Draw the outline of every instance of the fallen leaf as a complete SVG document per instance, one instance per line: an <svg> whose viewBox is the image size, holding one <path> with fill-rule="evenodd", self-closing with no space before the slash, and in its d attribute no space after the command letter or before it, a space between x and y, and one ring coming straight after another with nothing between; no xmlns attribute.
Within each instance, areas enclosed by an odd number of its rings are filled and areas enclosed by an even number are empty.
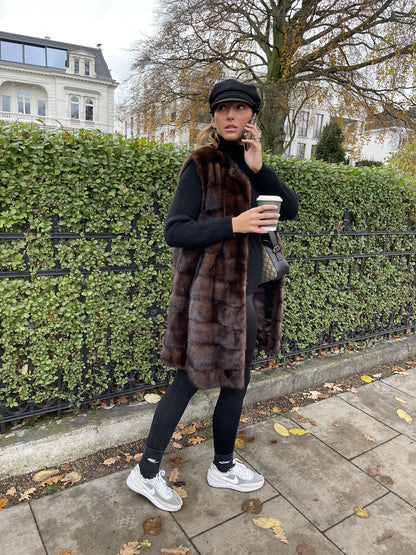
<svg viewBox="0 0 416 555"><path fill-rule="evenodd" d="M332 423L332 426L337 427L339 427L340 423L337 421L336 421Z"/></svg>
<svg viewBox="0 0 416 555"><path fill-rule="evenodd" d="M289 429L289 431L291 434L299 436L305 435L311 433L309 432L311 431L300 428L293 428Z"/></svg>
<svg viewBox="0 0 416 555"><path fill-rule="evenodd" d="M179 456L177 456L172 458L169 461L172 466L178 466L188 461L185 459Z"/></svg>
<svg viewBox="0 0 416 555"><path fill-rule="evenodd" d="M140 555L141 552L140 547L141 547L139 542L135 541L123 545L118 554L119 555Z"/></svg>
<svg viewBox="0 0 416 555"><path fill-rule="evenodd" d="M238 420L242 423L244 423L248 421L248 418L246 417L240 417L240 420Z"/></svg>
<svg viewBox="0 0 416 555"><path fill-rule="evenodd" d="M309 545L305 543L301 543L303 544L299 544L296 549L296 553L299 555L316 555L316 552L314 548Z"/></svg>
<svg viewBox="0 0 416 555"><path fill-rule="evenodd" d="M317 422L314 420L310 418L308 418L309 423L312 425L317 426Z"/></svg>
<svg viewBox="0 0 416 555"><path fill-rule="evenodd" d="M178 441L182 439L183 438L183 434L180 432L177 431L173 433L172 438Z"/></svg>
<svg viewBox="0 0 416 555"><path fill-rule="evenodd" d="M53 475L59 474L60 470L60 469L56 468L52 468L52 469L43 470L38 472L33 476L32 480L36 482L41 482Z"/></svg>
<svg viewBox="0 0 416 555"><path fill-rule="evenodd" d="M387 539L389 539L393 537L392 534L388 533L383 536L377 539L377 542L380 543L386 540Z"/></svg>
<svg viewBox="0 0 416 555"><path fill-rule="evenodd" d="M296 402L295 399L291 398L288 398L289 402L293 405L297 403Z"/></svg>
<svg viewBox="0 0 416 555"><path fill-rule="evenodd" d="M258 410L257 412L256 410L257 414L258 414L262 416L263 416L267 415L266 411L262 410Z"/></svg>
<svg viewBox="0 0 416 555"><path fill-rule="evenodd" d="M358 393L358 389L354 388L356 387L351 387L350 391L354 394L357 394Z"/></svg>
<svg viewBox="0 0 416 555"><path fill-rule="evenodd" d="M243 449L245 447L246 443L243 438L236 438L235 443L235 448L238 449Z"/></svg>
<svg viewBox="0 0 416 555"><path fill-rule="evenodd" d="M59 550L57 555L71 555L71 550L69 549L61 549L63 550Z"/></svg>
<svg viewBox="0 0 416 555"><path fill-rule="evenodd" d="M290 435L289 432L286 427L276 422L274 425L274 430L280 435L287 437Z"/></svg>
<svg viewBox="0 0 416 555"><path fill-rule="evenodd" d="M152 536L156 536L160 534L162 526L161 520L162 519L158 516L155 517L146 519L142 524L143 529L146 535L147 534L148 534Z"/></svg>
<svg viewBox="0 0 416 555"><path fill-rule="evenodd" d="M176 467L170 472L169 477L169 481L171 482L175 482L178 480L179 476L179 469Z"/></svg>
<svg viewBox="0 0 416 555"><path fill-rule="evenodd" d="M367 509L359 507L355 507L354 510L357 516L361 518L367 518L371 515L370 514Z"/></svg>
<svg viewBox="0 0 416 555"><path fill-rule="evenodd" d="M20 496L19 501L28 500L30 495L36 491L36 488L31 488L27 490Z"/></svg>
<svg viewBox="0 0 416 555"><path fill-rule="evenodd" d="M375 439L370 436L369 435L364 433L363 435L366 440L371 442L375 442Z"/></svg>
<svg viewBox="0 0 416 555"><path fill-rule="evenodd" d="M396 396L395 399L396 400L400 402L401 403L405 404L409 403L407 401Z"/></svg>
<svg viewBox="0 0 416 555"><path fill-rule="evenodd" d="M60 465L60 470L64 472L69 472L73 469L72 468L69 464L63 463L65 464Z"/></svg>
<svg viewBox="0 0 416 555"><path fill-rule="evenodd" d="M161 398L161 396L156 394L146 394L144 397L145 401L149 402L147 403L155 404L159 402Z"/></svg>
<svg viewBox="0 0 416 555"><path fill-rule="evenodd" d="M374 377L372 378L378 378L382 377L382 374L380 373L375 374L371 375Z"/></svg>
<svg viewBox="0 0 416 555"><path fill-rule="evenodd" d="M394 483L392 478L388 476L381 476L380 478L380 482L381 482L385 485L393 485L393 483Z"/></svg>
<svg viewBox="0 0 416 555"><path fill-rule="evenodd" d="M142 460L143 454L141 453L137 453L139 454L134 455L133 459L137 462L140 462L141 458Z"/></svg>
<svg viewBox="0 0 416 555"><path fill-rule="evenodd" d="M273 407L272 410L273 413L277 414L281 412L281 409L277 407Z"/></svg>
<svg viewBox="0 0 416 555"><path fill-rule="evenodd" d="M376 469L372 468L371 467L368 471L368 473L371 477L375 477L380 475L380 474Z"/></svg>
<svg viewBox="0 0 416 555"><path fill-rule="evenodd" d="M6 496L11 497L15 495L17 490L16 489L13 485L9 490L6 491Z"/></svg>
<svg viewBox="0 0 416 555"><path fill-rule="evenodd" d="M361 380L367 383L370 383L374 381L370 376L366 375L362 375L361 378Z"/></svg>
<svg viewBox="0 0 416 555"><path fill-rule="evenodd" d="M125 457L126 458L126 462L129 463L131 461L132 457L130 453L126 453L122 452L122 453Z"/></svg>
<svg viewBox="0 0 416 555"><path fill-rule="evenodd" d="M173 485L172 488L180 497L182 499L184 499L188 497L187 491L181 487L180 487Z"/></svg>
<svg viewBox="0 0 416 555"><path fill-rule="evenodd" d="M182 445L176 442L174 442L173 441L172 446L177 449L181 449L182 447Z"/></svg>
<svg viewBox="0 0 416 555"><path fill-rule="evenodd" d="M115 464L119 459L120 461L120 456L116 456L116 457L109 458L104 461L103 464L107 466L109 466Z"/></svg>
<svg viewBox="0 0 416 555"><path fill-rule="evenodd" d="M160 553L164 553L168 555L186 555L190 550L190 548L186 547L181 544L180 546L174 546L170 548L162 548Z"/></svg>
<svg viewBox="0 0 416 555"><path fill-rule="evenodd" d="M0 498L0 510L2 510L8 502L8 499L6 498Z"/></svg>
<svg viewBox="0 0 416 555"><path fill-rule="evenodd" d="M43 487L54 483L58 483L63 477L62 473L58 475L54 476L51 476L40 483L39 487Z"/></svg>
<svg viewBox="0 0 416 555"><path fill-rule="evenodd" d="M82 479L82 475L79 473L75 471L73 471L66 475L60 480L65 483L71 482L71 485L81 480Z"/></svg>
<svg viewBox="0 0 416 555"><path fill-rule="evenodd" d="M282 543L287 544L288 544L288 540L287 539L284 530L280 527L282 526L274 526L273 529L274 536L282 542Z"/></svg>
<svg viewBox="0 0 416 555"><path fill-rule="evenodd" d="M255 525L261 528L266 529L270 529L281 525L281 523L279 520L272 518L260 517L258 518L253 518L252 520Z"/></svg>
<svg viewBox="0 0 416 555"><path fill-rule="evenodd" d="M249 499L243 502L241 507L243 511L248 512L246 513L259 514L262 510L263 506L260 500L256 498L254 499Z"/></svg>
<svg viewBox="0 0 416 555"><path fill-rule="evenodd" d="M402 409L398 409L397 412L398 416L409 424L413 423L412 422L412 418L407 412Z"/></svg>
<svg viewBox="0 0 416 555"><path fill-rule="evenodd" d="M200 437L196 436L198 437L193 437L188 439L188 443L192 445L200 444L205 441L205 438Z"/></svg>
<svg viewBox="0 0 416 555"><path fill-rule="evenodd" d="M186 435L190 435L196 432L196 427L194 426L189 426L182 429L182 434Z"/></svg>
<svg viewBox="0 0 416 555"><path fill-rule="evenodd" d="M296 418L297 421L301 423L305 423L307 421L306 418L300 415L299 414Z"/></svg>
<svg viewBox="0 0 416 555"><path fill-rule="evenodd" d="M139 545L142 547L149 547L153 544L147 539L142 539L144 540L140 540Z"/></svg>
<svg viewBox="0 0 416 555"><path fill-rule="evenodd" d="M319 398L320 392L318 391L309 391L309 393L308 395L311 399L316 400Z"/></svg>
<svg viewBox="0 0 416 555"><path fill-rule="evenodd" d="M293 407L290 411L291 413L296 412L298 412L299 411L301 407L299 406L295 406L297 407Z"/></svg>

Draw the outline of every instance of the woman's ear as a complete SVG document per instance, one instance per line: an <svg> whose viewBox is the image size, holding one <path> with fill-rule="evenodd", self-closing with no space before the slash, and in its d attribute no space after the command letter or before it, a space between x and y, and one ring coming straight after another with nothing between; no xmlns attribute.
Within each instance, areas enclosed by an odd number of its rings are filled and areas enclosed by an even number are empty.
<svg viewBox="0 0 416 555"><path fill-rule="evenodd" d="M215 130L216 128L214 117L213 117L211 121L211 128L212 126Z"/></svg>

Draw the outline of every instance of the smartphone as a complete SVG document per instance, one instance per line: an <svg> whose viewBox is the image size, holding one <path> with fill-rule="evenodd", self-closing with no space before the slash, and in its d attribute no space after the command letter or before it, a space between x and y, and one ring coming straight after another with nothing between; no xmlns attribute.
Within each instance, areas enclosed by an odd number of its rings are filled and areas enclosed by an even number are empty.
<svg viewBox="0 0 416 555"><path fill-rule="evenodd" d="M252 118L251 118L249 123L254 124L256 124L257 118L257 114L253 114ZM243 139L251 138L250 137L250 133L248 132L244 132ZM247 150L248 146L248 145L246 144L244 145Z"/></svg>

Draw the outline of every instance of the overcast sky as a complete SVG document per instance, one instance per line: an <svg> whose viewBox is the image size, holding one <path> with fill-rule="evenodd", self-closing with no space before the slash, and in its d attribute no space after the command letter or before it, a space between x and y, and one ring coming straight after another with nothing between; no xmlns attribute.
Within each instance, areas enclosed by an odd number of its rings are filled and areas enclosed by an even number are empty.
<svg viewBox="0 0 416 555"><path fill-rule="evenodd" d="M101 42L104 57L114 79L121 83L128 75L131 56L128 51L135 41L152 34L153 10L156 4L156 0L72 0L68 1L50 0L0 0L0 27L2 31L43 38L47 36L54 40L94 47Z"/></svg>

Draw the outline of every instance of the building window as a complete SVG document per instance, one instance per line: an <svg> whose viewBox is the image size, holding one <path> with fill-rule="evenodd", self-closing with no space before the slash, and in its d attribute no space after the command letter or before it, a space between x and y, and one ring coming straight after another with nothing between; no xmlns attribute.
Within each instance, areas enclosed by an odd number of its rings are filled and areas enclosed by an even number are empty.
<svg viewBox="0 0 416 555"><path fill-rule="evenodd" d="M311 158L315 157L316 146L318 145L314 144L311 147Z"/></svg>
<svg viewBox="0 0 416 555"><path fill-rule="evenodd" d="M84 64L84 74L87 76L91 75L90 74L90 63L89 61L85 61Z"/></svg>
<svg viewBox="0 0 416 555"><path fill-rule="evenodd" d="M74 72L75 74L79 74L80 72L80 60L78 59L74 59Z"/></svg>
<svg viewBox="0 0 416 555"><path fill-rule="evenodd" d="M306 144L304 143L297 143L297 157L300 159L304 159L305 157Z"/></svg>
<svg viewBox="0 0 416 555"><path fill-rule="evenodd" d="M303 111L301 111L300 114L299 118L298 135L306 138L308 130L309 112Z"/></svg>
<svg viewBox="0 0 416 555"><path fill-rule="evenodd" d="M71 98L70 104L71 118L74 119L79 119L79 101L78 97L74 97L76 96L72 97Z"/></svg>
<svg viewBox="0 0 416 555"><path fill-rule="evenodd" d="M5 112L10 112L11 110L11 97L9 96L2 96L2 111Z"/></svg>
<svg viewBox="0 0 416 555"><path fill-rule="evenodd" d="M46 116L46 102L44 101L37 101L37 115L42 116Z"/></svg>
<svg viewBox="0 0 416 555"><path fill-rule="evenodd" d="M294 110L290 108L288 116L286 118L284 125L284 130L286 134L290 134L291 133L292 125L294 114Z"/></svg>
<svg viewBox="0 0 416 555"><path fill-rule="evenodd" d="M313 138L320 138L322 132L323 124L323 115L321 114L315 114L314 128L313 133Z"/></svg>
<svg viewBox="0 0 416 555"><path fill-rule="evenodd" d="M86 99L85 102L85 120L88 121L93 121L93 101L90 99Z"/></svg>
<svg viewBox="0 0 416 555"><path fill-rule="evenodd" d="M46 65L46 52L44 47L34 46L28 45L24 45L24 63L33 65L44 66Z"/></svg>
<svg viewBox="0 0 416 555"><path fill-rule="evenodd" d="M6 61L19 62L23 62L23 49L22 44L6 41L1 41L1 59Z"/></svg>
<svg viewBox="0 0 416 555"><path fill-rule="evenodd" d="M67 51L59 49L46 47L47 62L47 66L61 69L65 69L67 65Z"/></svg>
<svg viewBox="0 0 416 555"><path fill-rule="evenodd" d="M26 89L19 89L18 94L18 112L24 114L29 114L31 113L30 106L30 94L28 90Z"/></svg>

